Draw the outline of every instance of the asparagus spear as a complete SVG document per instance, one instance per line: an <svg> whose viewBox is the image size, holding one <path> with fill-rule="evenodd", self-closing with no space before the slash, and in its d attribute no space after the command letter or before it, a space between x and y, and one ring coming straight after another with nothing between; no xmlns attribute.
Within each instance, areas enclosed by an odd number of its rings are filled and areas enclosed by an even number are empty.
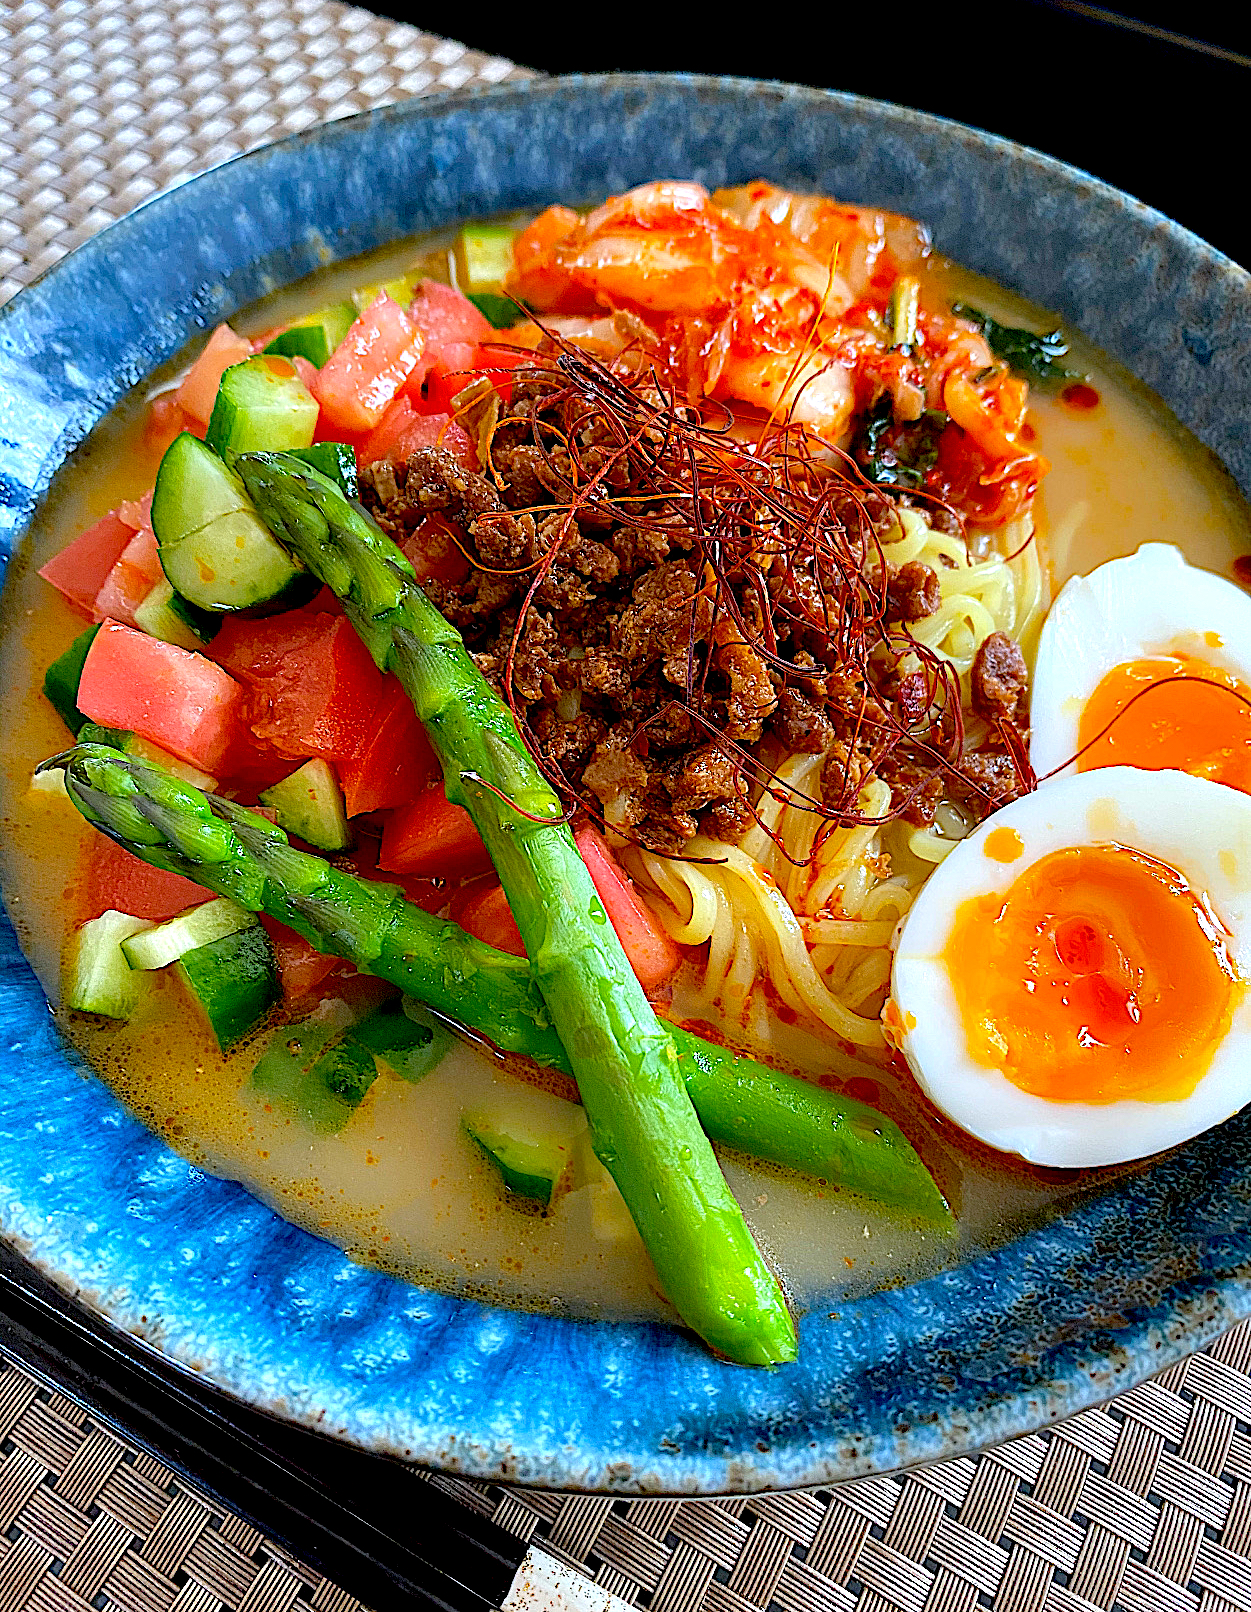
<svg viewBox="0 0 1251 1612"><path fill-rule="evenodd" d="M365 880L290 846L286 834L259 814L180 782L151 764L92 742L45 762L43 769L64 769L69 797L89 821L138 857L284 922L321 951L343 957L503 1048L571 1074L569 1061L524 960L499 951L407 901L397 887ZM916 1215L942 1219L947 1207L921 1161L897 1125L864 1103L834 1094L670 1025L679 1067L704 1130L712 1139L780 1165L835 1182Z"/></svg>
<svg viewBox="0 0 1251 1612"><path fill-rule="evenodd" d="M455 630L425 597L403 552L332 482L289 454L243 454L236 465L259 513L279 541L335 592L381 670L395 670L422 721L442 766L448 799L467 808L492 857L524 943L532 972L569 1059L586 1110L594 1151L616 1181L667 1295L684 1321L716 1349L739 1364L773 1364L796 1358L796 1331L779 1285L756 1247L695 1113L679 1072L673 1040L656 1017L619 943L551 789L521 740L511 714L482 677Z"/></svg>

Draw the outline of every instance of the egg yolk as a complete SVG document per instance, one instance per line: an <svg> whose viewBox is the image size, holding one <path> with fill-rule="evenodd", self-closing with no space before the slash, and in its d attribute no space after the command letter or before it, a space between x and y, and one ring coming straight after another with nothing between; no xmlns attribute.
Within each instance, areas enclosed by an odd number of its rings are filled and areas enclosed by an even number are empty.
<svg viewBox="0 0 1251 1612"><path fill-rule="evenodd" d="M1021 873L1007 891L969 898L957 910L943 956L975 1062L999 1070L1018 1088L1048 1100L1105 1103L1128 1098L1159 1101L1188 1097L1204 1073L1231 1020L1241 985L1225 947L1225 930L1177 870L1137 850L1112 844L1061 849L1041 858Z"/></svg>
<svg viewBox="0 0 1251 1612"><path fill-rule="evenodd" d="M1079 725L1079 772L1119 764L1148 769L1178 769L1251 793L1251 693L1236 676L1190 655L1179 653L1125 662L1108 671L1085 705Z"/></svg>

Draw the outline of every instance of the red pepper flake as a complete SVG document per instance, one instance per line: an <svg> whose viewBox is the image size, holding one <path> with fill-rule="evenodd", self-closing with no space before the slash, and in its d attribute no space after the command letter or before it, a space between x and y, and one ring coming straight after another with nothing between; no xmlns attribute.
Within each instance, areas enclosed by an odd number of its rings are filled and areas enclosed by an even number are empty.
<svg viewBox="0 0 1251 1612"><path fill-rule="evenodd" d="M1087 383L1078 381L1067 385L1061 393L1061 401L1068 407L1079 412L1089 412L1100 404L1100 395L1097 389Z"/></svg>
<svg viewBox="0 0 1251 1612"><path fill-rule="evenodd" d="M880 1105L881 1093L877 1082L867 1077L853 1076L846 1082L845 1087L847 1095L858 1101L874 1106Z"/></svg>
<svg viewBox="0 0 1251 1612"><path fill-rule="evenodd" d="M1235 580L1243 587L1251 591L1251 555L1241 555L1234 560L1232 568Z"/></svg>

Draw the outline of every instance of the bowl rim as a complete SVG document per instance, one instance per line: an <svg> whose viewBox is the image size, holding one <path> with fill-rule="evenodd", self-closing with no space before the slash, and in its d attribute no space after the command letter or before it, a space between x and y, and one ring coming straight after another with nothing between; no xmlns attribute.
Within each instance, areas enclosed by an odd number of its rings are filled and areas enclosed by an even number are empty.
<svg viewBox="0 0 1251 1612"><path fill-rule="evenodd" d="M955 1420L938 1442L918 1421L881 1443L831 1450L806 1437L799 1417L783 1432L792 1456L780 1467L730 1451L692 1450L668 1458L645 1452L657 1471L625 1471L603 1459L594 1476L568 1463L518 1471L487 1447L395 1449L364 1418L334 1436L474 1477L586 1492L715 1494L810 1486L920 1464L986 1448L1100 1403L1207 1343L1251 1310L1251 1223L1225 1231L1220 1255L1178 1276L1165 1302L1140 1305L1132 1322L1110 1312L1106 1326L1057 1356L1058 1376L1045 1369L982 1417L955 1402L944 1413ZM156 194L52 265L0 309L0 351L32 306L113 245L124 245L182 209L195 187L323 143L352 143L374 129L415 122L430 123L472 110L483 116L499 108L635 90L650 93L663 88L732 99L770 97L780 105L820 105L977 145L1002 162L1026 164L1103 203L1131 212L1147 230L1179 241L1188 257L1208 264L1251 302L1251 274L1165 214L1081 170L1014 141L943 117L866 97L766 80L691 74L626 73L540 78L422 96L310 128L225 160L173 189ZM16 1217L0 1206L0 1231L62 1286L88 1301L112 1324L136 1332L182 1369L196 1370L190 1349L169 1353L159 1343L170 1331L141 1322L132 1296L125 1303L90 1281L86 1269L46 1263ZM117 389L68 417L18 502L7 501L11 536L22 537L57 472L90 430L142 375L119 376ZM265 1402L220 1370L208 1370L217 1385L273 1412L282 1399ZM1018 1283L1025 1274L1009 1260L993 1260L995 1280ZM476 1306L480 1317L525 1314ZM295 1419L309 1421L307 1411L287 1405ZM210 313L201 323L207 329L219 314ZM473 1300L451 1301L473 1311ZM1149 1192L1140 1206L1150 1213Z"/></svg>

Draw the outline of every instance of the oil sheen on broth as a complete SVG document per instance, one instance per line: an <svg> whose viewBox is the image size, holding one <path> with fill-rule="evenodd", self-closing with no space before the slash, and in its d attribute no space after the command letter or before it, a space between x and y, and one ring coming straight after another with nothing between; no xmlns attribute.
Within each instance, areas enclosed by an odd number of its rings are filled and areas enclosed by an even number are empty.
<svg viewBox="0 0 1251 1612"><path fill-rule="evenodd" d="M522 1085L485 1055L460 1044L417 1086L381 1076L342 1133L321 1135L257 1102L244 1086L260 1048L254 1040L225 1058L176 1004L177 982L157 975L157 988L137 1017L125 1024L66 1022L63 1029L128 1107L186 1157L215 1174L239 1180L285 1217L343 1246L355 1259L454 1291L574 1315L637 1317L671 1315L633 1229L607 1238L594 1230L586 1189L564 1195L547 1216L529 1212L505 1198L493 1169L460 1130L460 1111L501 1086L536 1110L556 1099L539 1088ZM1010 1237L1110 1177L1035 1170L971 1143L927 1108L906 1077L860 1065L799 1028L773 1025L773 1053L812 1078L842 1081L901 1120L959 1213L955 1234L924 1230L833 1186L821 1187L727 1156L726 1170L753 1229L802 1306L818 1293L825 1302L913 1279ZM100 426L58 478L4 592L0 671L11 698L2 740L0 879L20 939L48 993L55 1000L63 942L80 915L78 894L92 829L60 798L29 791L32 768L65 744L65 729L40 692L43 670L81 629L81 620L35 575L35 568L106 511L152 486L158 458L143 443L142 419L149 380ZM1251 515L1222 468L1125 372L1075 337L1069 362L1090 376L1099 404L1081 411L1038 389L1031 398L1040 449L1052 463L1034 510L1052 587L1148 540L1177 544L1192 562L1228 576L1233 558L1251 549ZM246 335L292 319L359 284L405 272L428 254L427 272L441 273L446 243L437 236L324 271L231 320ZM968 301L1011 323L1050 329L1049 315L941 260L930 270L935 299Z"/></svg>

